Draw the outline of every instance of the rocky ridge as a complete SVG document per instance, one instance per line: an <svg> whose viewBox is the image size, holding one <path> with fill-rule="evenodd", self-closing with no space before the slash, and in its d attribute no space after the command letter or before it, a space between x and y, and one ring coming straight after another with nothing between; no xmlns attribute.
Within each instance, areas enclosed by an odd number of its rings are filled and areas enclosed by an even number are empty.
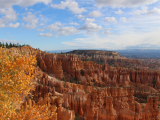
<svg viewBox="0 0 160 120"><path fill-rule="evenodd" d="M119 66L127 68L136 69L136 70L140 69L144 69L152 71L159 71L159 65L160 67L159 60L157 59L130 59L123 56L119 55L120 54L114 51L108 51L92 50L75 50L73 51L65 53L68 54L73 54L78 55L78 59L79 58L83 61L93 61L99 64L106 64L111 65L116 67Z"/></svg>
<svg viewBox="0 0 160 120"><path fill-rule="evenodd" d="M107 58L114 59L112 58L117 59L127 59L127 58L120 55L119 54L119 53L113 51L109 51L95 50L74 50L66 53L69 54L75 54L79 56L79 58L88 57L89 59L89 57L93 59L98 58Z"/></svg>

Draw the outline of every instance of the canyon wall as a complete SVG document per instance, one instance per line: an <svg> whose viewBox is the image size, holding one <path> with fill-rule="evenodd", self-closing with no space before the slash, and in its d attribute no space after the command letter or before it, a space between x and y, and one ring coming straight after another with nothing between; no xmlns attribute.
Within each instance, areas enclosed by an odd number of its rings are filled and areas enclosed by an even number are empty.
<svg viewBox="0 0 160 120"><path fill-rule="evenodd" d="M96 87L77 84L61 81L60 81L53 77L48 76L47 74L43 74L41 78L40 79L40 84L36 86L36 87L35 91L31 91L34 96L34 97L32 101L35 101L35 103L40 105L47 104L50 106L58 108L56 112L57 112L56 116L53 117L58 119L56 120L61 120L63 119L68 120L72 120L75 118L75 114L79 114L79 118L83 120L156 120L160 119L158 117L159 111L157 107L158 105L158 97L154 96L149 96L148 95L146 104L142 106L141 104L136 101L133 95L134 93L134 89L132 86L118 87ZM27 102L23 104L28 104L29 102L25 101Z"/></svg>
<svg viewBox="0 0 160 120"><path fill-rule="evenodd" d="M79 59L77 55L68 54L53 54L44 52L30 48L19 48L19 50L15 49L15 53L22 52L26 52L28 55L34 53L32 52L37 52L37 64L40 68L35 70L35 75L37 71L42 70L40 79L39 80L39 85L37 85L35 91L30 92L35 96L31 98L26 97L26 101L22 104L22 108L26 108L35 104L40 105L46 104L50 107L51 111L57 113L50 119L57 120L74 120L79 114L79 119L84 120L158 120L159 111L158 106L159 94L158 89L160 92L160 79L159 81L160 74L157 72L153 72L141 70L137 71L137 70L121 68L120 66L116 67L113 67L106 64L102 65L96 63L92 61L83 61ZM151 89L153 93L139 89L138 92L136 86L146 88ZM142 103L138 103L145 100L146 103L140 104ZM57 111L53 111L56 107ZM137 97L141 95L141 98ZM152 89L154 87L155 89Z"/></svg>
<svg viewBox="0 0 160 120"><path fill-rule="evenodd" d="M132 69L127 69L119 67L113 67L109 66L106 64L102 65L95 63L91 61L81 61L76 55L56 54L42 53L37 55L37 59L38 65L43 71L60 79L67 78L67 75L71 77L72 77L78 81L82 82L82 84L86 84L90 85L94 82L98 87L99 85L104 86L112 86L129 85L130 81L138 84L139 83L144 84L148 86L154 87L158 89L160 88L159 80L160 74L159 72L153 72L141 70L137 71Z"/></svg>

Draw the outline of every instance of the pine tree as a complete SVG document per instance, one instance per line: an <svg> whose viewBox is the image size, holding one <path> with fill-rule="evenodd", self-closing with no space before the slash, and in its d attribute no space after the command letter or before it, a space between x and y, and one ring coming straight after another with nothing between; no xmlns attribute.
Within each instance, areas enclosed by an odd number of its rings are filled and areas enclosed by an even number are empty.
<svg viewBox="0 0 160 120"><path fill-rule="evenodd" d="M13 42L13 47L15 47L15 44Z"/></svg>
<svg viewBox="0 0 160 120"><path fill-rule="evenodd" d="M7 42L6 43L6 48L9 48L9 46Z"/></svg>
<svg viewBox="0 0 160 120"><path fill-rule="evenodd" d="M10 41L9 48L13 47L12 46L12 43Z"/></svg>
<svg viewBox="0 0 160 120"><path fill-rule="evenodd" d="M2 48L4 48L4 43L3 41Z"/></svg>
<svg viewBox="0 0 160 120"><path fill-rule="evenodd" d="M2 47L1 41L0 43L0 47Z"/></svg>
<svg viewBox="0 0 160 120"><path fill-rule="evenodd" d="M16 47L19 47L19 43L17 43Z"/></svg>

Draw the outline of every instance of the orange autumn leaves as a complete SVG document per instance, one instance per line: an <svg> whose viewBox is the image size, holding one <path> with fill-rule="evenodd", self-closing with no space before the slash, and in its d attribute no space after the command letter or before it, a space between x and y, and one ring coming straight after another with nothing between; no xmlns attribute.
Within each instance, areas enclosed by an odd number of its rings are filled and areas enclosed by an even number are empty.
<svg viewBox="0 0 160 120"><path fill-rule="evenodd" d="M14 116L13 115L11 119L24 120L50 120L48 119L53 120L57 117L55 116L57 116L55 110L56 112L56 106L49 107L46 105L41 106L35 105L33 107L27 108L27 110L18 111L20 112Z"/></svg>
<svg viewBox="0 0 160 120"><path fill-rule="evenodd" d="M33 74L34 66L36 63L36 59L35 55L25 56L27 55L21 54L15 55L15 54L7 49L4 49L0 48L0 115L6 117L11 117L11 115L15 113L15 106L13 106L13 103L17 102L15 101L20 101L22 97L27 96L30 90L33 87L30 83L34 76L30 74ZM26 74L27 71L29 74Z"/></svg>
<svg viewBox="0 0 160 120"><path fill-rule="evenodd" d="M16 54L12 52L7 49L0 48L0 119L7 119L9 118L16 119L20 120L20 116L24 116L23 119L25 119L25 116L30 113L30 115L33 111L34 115L39 116L39 118L42 116L46 116L41 113L41 112L36 112L39 110L41 111L39 106L33 106L35 107L24 111L17 112L15 111L16 109L14 105L15 102L20 101L25 97L23 96L27 96L32 88L34 87L35 83L34 84L33 79L34 77L33 72L35 68L36 62L36 54L30 55L26 55L23 53ZM46 110L46 105L45 107L41 107L41 109ZM37 114L40 113L43 115Z"/></svg>

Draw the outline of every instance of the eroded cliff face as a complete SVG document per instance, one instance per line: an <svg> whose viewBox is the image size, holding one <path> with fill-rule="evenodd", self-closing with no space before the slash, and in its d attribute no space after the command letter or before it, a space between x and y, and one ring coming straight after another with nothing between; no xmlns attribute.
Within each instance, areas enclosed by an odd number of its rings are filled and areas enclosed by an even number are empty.
<svg viewBox="0 0 160 120"><path fill-rule="evenodd" d="M138 69L144 69L152 71L156 71L158 70L159 72L160 68L159 70L160 64L159 59L130 59L123 56L119 55L119 53L111 51L92 50L76 50L72 51L66 53L68 54L74 54L79 56L77 57L84 61L93 61L100 64L106 64L114 66L119 66L127 68Z"/></svg>
<svg viewBox="0 0 160 120"><path fill-rule="evenodd" d="M42 77L40 79L40 83L34 88L36 89L31 91L33 97L30 96L26 97L24 102L22 103L21 108L22 109L27 109L27 108L32 106L36 104L41 106L42 105L47 105L49 107L49 111L51 115L49 120L74 120L75 116L75 114L74 110L66 109L68 107L63 107L62 104L64 104L64 95L60 92L62 92L60 88L61 88L60 85L62 83L57 83L52 79L49 78L47 74L42 74ZM58 89L59 87L59 92L54 90L56 89L54 88ZM54 113L53 115L51 114Z"/></svg>
<svg viewBox="0 0 160 120"><path fill-rule="evenodd" d="M19 48L18 52L14 52L18 54L19 51L23 52L28 51L27 54L32 54L33 52L37 52L37 65L40 67L35 70L35 75L40 71L39 85L36 86L36 90L31 92L35 96L32 98L26 98L26 101L22 104L22 108L36 104L41 105L46 104L50 107L51 111L57 113L50 119L57 120L73 120L78 116L74 116L78 114L80 119L85 120L158 120L159 109L157 108L158 104L158 98L160 98L155 96L160 96L159 92L160 86L159 73L140 70L138 71L129 69L125 69L120 67L115 68L110 66L106 64L102 65L96 63L92 61L81 61L76 55L56 54L52 54L44 52L29 48ZM140 102L145 100L146 103L141 104ZM53 111L55 107L58 110ZM152 89L152 92L148 91ZM141 95L141 98L137 97Z"/></svg>
<svg viewBox="0 0 160 120"><path fill-rule="evenodd" d="M77 57L79 56L74 55L58 54L59 55L54 54L42 53L37 55L37 59L39 67L45 72L46 72L51 75L55 75L58 78L63 79L63 78L67 80L68 81L71 77L85 85L85 84L90 85L94 84L96 86L116 86L114 87L129 85L130 81L138 84L139 83L158 89L160 88L159 81L160 73L158 72L152 72L140 70L138 71L131 69L126 69L119 67L113 67L109 66L106 64L103 65L97 64L91 61L82 61Z"/></svg>
<svg viewBox="0 0 160 120"><path fill-rule="evenodd" d="M70 81L70 80L73 76L74 81L72 82L76 82L78 83L82 82L82 84L92 85L97 86L122 86L129 85L130 81L136 83L136 84L140 83L145 85L148 86L153 87L158 90L159 88L160 90L160 82L159 77L160 79L160 73L158 72L152 72L144 70L138 70L138 71L131 69L125 69L118 66L116 69L116 67L112 67L106 64L102 65L96 63L91 61L82 61L77 57L79 56L70 54L69 55L63 54L52 54L48 53L35 49L30 46L23 46L25 47L13 48L15 47L6 50L13 50L15 54L19 54L19 52L24 53L28 55L37 52L37 63L40 68L41 69L45 72L50 75L54 75L56 77L61 79L65 79L66 81ZM122 59L120 60L124 60L126 59Z"/></svg>
<svg viewBox="0 0 160 120"><path fill-rule="evenodd" d="M57 91L63 95L64 103L61 105L65 108L69 108L80 115L81 119L92 120L104 120L108 119L115 120L147 120L151 119L158 119L159 110L156 106L154 111L147 108L149 105L149 98L151 102L157 106L158 99L152 95L158 95L159 97L159 93L149 94L143 91L139 92L134 92L135 86L142 84L149 87L153 87L158 88L159 76L159 72L138 71L126 69L122 69L121 67L117 67L117 68L109 66L106 64L103 65L97 64L91 61L82 61L75 55L57 54L59 55L51 54L40 54L37 56L37 60L41 69L45 72L52 76L54 76L63 80L54 82L54 86ZM142 101L144 100L136 97L140 94L145 96L146 106L142 108L141 104L136 101ZM48 83L46 84L43 79L43 84L50 85ZM152 112L149 116L147 111ZM72 81L74 83L68 83Z"/></svg>
<svg viewBox="0 0 160 120"><path fill-rule="evenodd" d="M148 96L147 99L147 103L143 106L135 100L133 95L134 93L134 89L132 86L118 87L102 87L104 88L99 87L89 86L71 83L57 80L56 78L48 76L47 74L43 74L41 78L40 79L40 84L36 86L36 90L31 92L34 96L33 100L29 100L32 101L36 101L31 103L35 103L40 105L47 104L52 108L56 107L58 108L56 112L57 114L52 118L59 120L72 120L75 118L75 114L79 114L79 118L81 119L88 120L156 120L160 119L158 117L159 111L157 107L158 105L158 97L154 96ZM31 104L27 99L25 103L23 103L24 107L27 104Z"/></svg>

